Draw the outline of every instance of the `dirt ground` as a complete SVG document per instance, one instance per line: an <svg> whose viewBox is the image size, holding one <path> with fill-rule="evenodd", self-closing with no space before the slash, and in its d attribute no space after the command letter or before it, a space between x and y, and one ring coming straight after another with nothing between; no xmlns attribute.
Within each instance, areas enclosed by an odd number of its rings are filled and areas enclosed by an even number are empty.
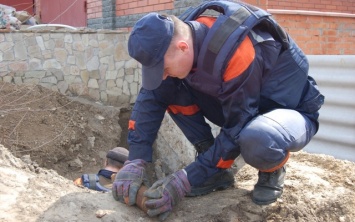
<svg viewBox="0 0 355 222"><path fill-rule="evenodd" d="M61 175L67 178L73 179L81 175L83 169L91 169L96 172L102 165L107 151L126 141L121 139L122 129L119 122L121 111L121 107L104 106L80 97L67 97L58 93L39 86L27 85L18 86L10 84L0 83L0 143L6 147L17 157L29 157L40 166L46 168L55 170Z"/></svg>
<svg viewBox="0 0 355 222"><path fill-rule="evenodd" d="M0 221L61 221L156 221L156 218L150 218L142 211L136 207L130 207L115 201L110 193L101 193L74 186L72 180L84 173L94 173L101 167L107 151L116 146L126 146L126 124L129 113L129 107L109 107L81 98L69 98L39 86L18 86L0 82ZM268 206L258 206L251 201L250 195L257 178L257 171L247 165L235 174L236 182L235 187L204 196L184 199L174 210L166 221L198 221L215 222L240 221L244 222L255 221L324 221L355 222L355 163L335 159L331 156L311 154L302 151L292 154L288 162L284 193L278 201Z"/></svg>

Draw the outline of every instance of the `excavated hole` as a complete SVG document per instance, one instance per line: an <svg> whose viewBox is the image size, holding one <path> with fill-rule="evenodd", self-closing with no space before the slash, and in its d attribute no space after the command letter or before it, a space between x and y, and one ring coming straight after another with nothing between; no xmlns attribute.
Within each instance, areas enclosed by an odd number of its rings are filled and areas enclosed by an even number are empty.
<svg viewBox="0 0 355 222"><path fill-rule="evenodd" d="M12 154L27 163L34 172L38 172L38 167L55 170L58 174L67 178L73 180L79 177L84 173L96 173L103 167L107 151L118 146L128 148L127 142L128 122L131 112L131 107L104 106L87 98L75 96L69 97L38 85L16 85L8 83L0 83L0 144L9 149ZM153 170L148 170L148 173L153 176ZM152 163L148 169L153 169Z"/></svg>

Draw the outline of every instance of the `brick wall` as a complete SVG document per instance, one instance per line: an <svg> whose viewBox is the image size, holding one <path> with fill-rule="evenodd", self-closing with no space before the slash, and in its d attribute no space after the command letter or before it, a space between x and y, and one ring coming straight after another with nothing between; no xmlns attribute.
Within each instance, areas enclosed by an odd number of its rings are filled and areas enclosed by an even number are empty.
<svg viewBox="0 0 355 222"><path fill-rule="evenodd" d="M303 15L288 15L278 14L273 16L278 22L292 37L306 54L317 55L348 55L355 54L355 49L353 46L355 43L355 27L354 18L321 16Z"/></svg>
<svg viewBox="0 0 355 222"><path fill-rule="evenodd" d="M309 10L327 12L332 12L351 13L355 13L355 1L353 0L281 0L283 1L277 0L269 0L268 3L268 9L277 9L300 10Z"/></svg>
<svg viewBox="0 0 355 222"><path fill-rule="evenodd" d="M87 18L90 19L97 18L101 18L102 16L102 0L87 0Z"/></svg>
<svg viewBox="0 0 355 222"><path fill-rule="evenodd" d="M343 55L355 54L355 47L351 47L355 44L355 0L245 0L244 2L254 5L269 11L273 14L278 23L288 31L302 49L308 54L320 55L320 54ZM114 29L130 29L135 23L139 19L146 14L153 11L162 12L170 14L179 15L191 6L196 6L206 0L87 0L93 4L88 5L88 9L94 7L98 8L91 11L91 17L94 10L103 10L94 2L102 2L104 5L110 3L116 6L110 9L114 17L111 22L104 22L103 18L96 17L92 19L88 16L88 26L94 28L102 28L104 27ZM315 16L315 12L319 12Z"/></svg>
<svg viewBox="0 0 355 222"><path fill-rule="evenodd" d="M148 13L154 11L159 11L170 10L174 8L174 1L172 0L118 0L120 1L116 1L116 14L117 16L121 16L135 14Z"/></svg>
<svg viewBox="0 0 355 222"><path fill-rule="evenodd" d="M246 0L241 2L245 2L245 3L257 6L265 10L266 9L267 9L268 4L268 0ZM234 1L237 2L239 1Z"/></svg>
<svg viewBox="0 0 355 222"><path fill-rule="evenodd" d="M116 18L115 12L116 10L116 0L87 0L87 5L88 27L98 29L115 29L116 25L115 26Z"/></svg>

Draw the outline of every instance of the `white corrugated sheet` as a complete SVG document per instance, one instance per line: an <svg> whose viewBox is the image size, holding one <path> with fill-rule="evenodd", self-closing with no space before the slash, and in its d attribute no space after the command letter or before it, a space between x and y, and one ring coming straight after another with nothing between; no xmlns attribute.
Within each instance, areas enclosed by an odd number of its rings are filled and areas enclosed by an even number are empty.
<svg viewBox="0 0 355 222"><path fill-rule="evenodd" d="M325 103L320 111L320 128L318 132L310 143L304 150L308 152L331 155L337 158L346 160L355 161L355 55L309 55L308 57L310 64L310 70L309 74L316 80L322 93L325 97Z"/></svg>

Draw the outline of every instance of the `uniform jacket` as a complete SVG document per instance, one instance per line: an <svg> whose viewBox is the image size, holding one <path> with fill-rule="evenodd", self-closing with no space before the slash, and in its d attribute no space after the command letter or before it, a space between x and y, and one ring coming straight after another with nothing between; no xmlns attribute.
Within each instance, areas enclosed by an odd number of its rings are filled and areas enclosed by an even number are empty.
<svg viewBox="0 0 355 222"><path fill-rule="evenodd" d="M217 110L211 106L211 113L208 119L222 128L215 140L214 146L223 151L221 156L215 156L212 152L207 163L197 160L185 168L187 172L189 180L192 185L198 184L221 168L228 168L240 153L238 142L238 136L242 128L255 116L277 108L293 109L301 112L317 123L319 109L323 102L324 97L319 93L316 83L308 74L308 62L306 57L290 36L286 35L288 42L287 49L280 40L261 25L253 27L241 40L236 48L220 49L225 54L223 64L218 70L213 68L210 73L206 72L206 66L211 68L210 64L215 62L204 49L210 42L209 36L213 35L216 30L213 25L217 23L215 18L200 17L195 21L187 21L194 33L194 50L195 54L194 67L190 74L183 80L168 77L156 90L146 90L142 88L138 96L130 119L128 140L130 148L129 159L141 159L152 162L152 145L155 139L166 110L177 114L181 109L184 115L190 115L200 111L203 104L194 105L193 101L186 100L176 101L176 96L179 92L179 88L185 87L194 93L192 97L206 97L216 102L221 108ZM195 125L197 131L207 129ZM208 114L208 109L204 110L203 114ZM190 98L188 95L182 98Z"/></svg>

